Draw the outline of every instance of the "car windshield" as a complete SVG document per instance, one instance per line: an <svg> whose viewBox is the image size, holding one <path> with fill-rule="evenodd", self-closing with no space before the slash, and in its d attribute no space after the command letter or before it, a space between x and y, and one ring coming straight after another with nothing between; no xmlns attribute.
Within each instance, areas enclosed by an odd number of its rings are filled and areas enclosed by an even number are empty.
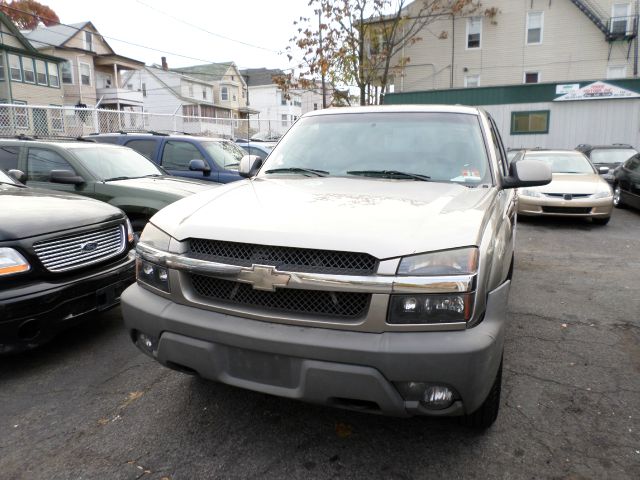
<svg viewBox="0 0 640 480"><path fill-rule="evenodd" d="M306 117L297 122L271 153L259 175L282 174L310 175L307 171L314 171L333 176L357 176L391 178L397 180L424 180L450 182L459 182L472 185L491 183L492 179L478 117L474 115L457 113L389 112L371 112L321 115Z"/></svg>
<svg viewBox="0 0 640 480"><path fill-rule="evenodd" d="M629 158L637 154L636 150L625 148L615 149L596 149L592 150L590 155L591 159L594 164L619 164L625 161Z"/></svg>
<svg viewBox="0 0 640 480"><path fill-rule="evenodd" d="M240 161L246 153L244 150L234 143L229 141L204 141L201 144L220 168L229 169L237 169Z"/></svg>
<svg viewBox="0 0 640 480"><path fill-rule="evenodd" d="M559 152L555 153L551 152L547 152L543 153L530 153L526 155L526 158L533 159L546 163L551 167L552 173L588 174L592 174L595 173L593 168L588 159L583 154L576 152Z"/></svg>
<svg viewBox="0 0 640 480"><path fill-rule="evenodd" d="M102 147L96 146L97 147L74 148L73 152L80 164L96 177L101 180L107 180L133 178L137 178L147 176L161 175L165 174L155 164L134 150L124 147L116 147L106 146Z"/></svg>

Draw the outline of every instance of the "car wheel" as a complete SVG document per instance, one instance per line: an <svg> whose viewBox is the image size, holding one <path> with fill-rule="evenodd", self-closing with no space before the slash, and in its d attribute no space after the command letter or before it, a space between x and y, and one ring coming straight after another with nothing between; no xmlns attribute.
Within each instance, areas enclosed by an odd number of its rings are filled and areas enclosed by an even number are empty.
<svg viewBox="0 0 640 480"><path fill-rule="evenodd" d="M460 417L460 423L464 426L476 429L487 429L494 423L498 415L501 392L502 368L502 359L501 361L499 369L491 389L487 397L481 406L474 413Z"/></svg>
<svg viewBox="0 0 640 480"><path fill-rule="evenodd" d="M603 226L609 223L610 219L610 217L602 217L600 218L592 218L592 222L596 225L600 225Z"/></svg>
<svg viewBox="0 0 640 480"><path fill-rule="evenodd" d="M613 193L613 203L614 207L620 208L624 208L624 204L622 200L621 193L621 189L619 185L615 185Z"/></svg>

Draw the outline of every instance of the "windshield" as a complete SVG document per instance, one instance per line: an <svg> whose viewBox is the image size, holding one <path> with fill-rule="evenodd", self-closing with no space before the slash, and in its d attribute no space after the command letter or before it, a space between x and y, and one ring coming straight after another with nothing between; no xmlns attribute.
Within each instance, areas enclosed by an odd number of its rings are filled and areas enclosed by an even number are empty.
<svg viewBox="0 0 640 480"><path fill-rule="evenodd" d="M240 161L246 153L243 149L234 143L229 141L205 141L201 143L204 148L214 160L219 167L226 169L230 168L237 169Z"/></svg>
<svg viewBox="0 0 640 480"><path fill-rule="evenodd" d="M583 154L576 152L560 152L558 153L530 153L525 156L529 159L535 159L547 163L551 168L553 173L593 174L595 171L587 158Z"/></svg>
<svg viewBox="0 0 640 480"><path fill-rule="evenodd" d="M591 159L594 164L619 164L638 153L633 149L620 148L622 149L593 149L590 155Z"/></svg>
<svg viewBox="0 0 640 480"><path fill-rule="evenodd" d="M155 164L134 150L123 147L89 147L87 148L76 148L72 151L79 161L79 163L93 175L101 180L132 178L155 175L161 175L165 174Z"/></svg>
<svg viewBox="0 0 640 480"><path fill-rule="evenodd" d="M333 176L362 175L408 180L417 180L419 176L426 177L432 181L461 182L470 184L491 183L491 176L478 117L474 115L451 113L427 113L371 112L373 113L335 114L306 117L297 122L271 153L259 175L282 174L301 174L299 169L314 170Z"/></svg>

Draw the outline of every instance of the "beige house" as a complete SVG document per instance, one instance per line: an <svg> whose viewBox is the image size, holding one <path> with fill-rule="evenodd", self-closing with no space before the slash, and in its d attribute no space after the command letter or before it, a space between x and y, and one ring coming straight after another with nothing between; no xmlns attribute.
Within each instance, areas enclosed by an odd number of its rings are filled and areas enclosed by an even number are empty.
<svg viewBox="0 0 640 480"><path fill-rule="evenodd" d="M0 103L5 104L44 106L62 106L63 102L59 65L63 60L55 56L46 54L35 49L19 31L7 16L0 12ZM49 112L43 108L4 107L0 109L0 134L13 134L18 133L44 135L53 130L60 130L62 126L62 114L60 110Z"/></svg>
<svg viewBox="0 0 640 480"><path fill-rule="evenodd" d="M65 105L95 107L128 111L142 110L143 102L142 93L124 81L129 71L141 69L145 66L143 62L117 55L90 21L69 25L41 26L25 35L35 48L41 52L65 59L61 66L61 84L63 89Z"/></svg>
<svg viewBox="0 0 640 480"><path fill-rule="evenodd" d="M389 91L406 92L448 88L477 87L531 83L567 82L583 80L631 78L638 76L638 27L636 2L615 0L484 0L482 9L472 16L462 17L441 16L432 20L420 33L421 40L406 46L392 64L399 65L401 57L408 60L405 66L393 70ZM417 11L419 0L408 6L408 13Z"/></svg>

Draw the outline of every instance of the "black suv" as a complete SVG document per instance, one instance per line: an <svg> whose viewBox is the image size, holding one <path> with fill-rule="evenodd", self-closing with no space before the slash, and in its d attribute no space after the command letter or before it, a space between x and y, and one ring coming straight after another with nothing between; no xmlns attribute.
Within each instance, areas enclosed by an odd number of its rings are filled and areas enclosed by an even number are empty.
<svg viewBox="0 0 640 480"><path fill-rule="evenodd" d="M67 193L29 188L18 182L4 171L0 169L0 354L30 349L50 339L60 330L75 323L88 313L105 310L118 304L121 292L134 280L133 231L127 218L122 211L106 203ZM11 172L18 176L22 172Z"/></svg>
<svg viewBox="0 0 640 480"><path fill-rule="evenodd" d="M585 154L591 161L596 168L601 174L605 180L611 184L614 184L614 175L613 171L628 159L638 153L632 145L617 143L609 145L598 145L580 144L574 149ZM608 171L604 171L604 168L608 168Z"/></svg>

